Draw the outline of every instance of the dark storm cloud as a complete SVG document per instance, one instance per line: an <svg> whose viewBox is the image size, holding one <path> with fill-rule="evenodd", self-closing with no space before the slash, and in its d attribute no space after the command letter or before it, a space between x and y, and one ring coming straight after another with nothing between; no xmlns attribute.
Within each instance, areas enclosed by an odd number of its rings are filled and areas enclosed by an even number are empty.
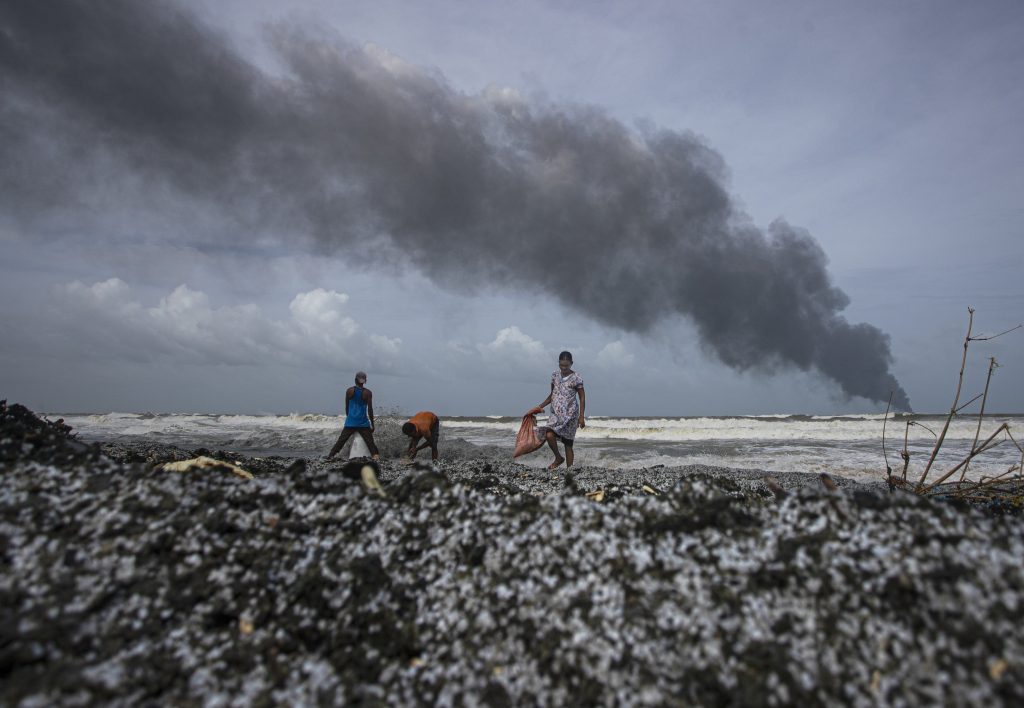
<svg viewBox="0 0 1024 708"><path fill-rule="evenodd" d="M631 129L596 108L525 99L500 89L469 96L452 89L442 77L374 50L318 41L292 29L274 30L271 40L283 67L279 75L263 72L242 58L227 40L173 4L123 2L25 2L0 5L0 188L0 207L8 218L35 219L131 175L192 200L214 205L237 221L309 235L329 250L370 243L388 248L447 287L494 285L543 291L597 321L629 331L650 332L680 314L695 322L708 349L736 369L763 369L783 365L818 371L836 381L845 393L883 401L895 390L894 403L907 408L907 397L890 372L889 337L869 324L851 324L840 314L848 299L830 280L824 253L810 234L779 221L764 231L750 224L726 191L723 159L693 135L649 126Z"/></svg>

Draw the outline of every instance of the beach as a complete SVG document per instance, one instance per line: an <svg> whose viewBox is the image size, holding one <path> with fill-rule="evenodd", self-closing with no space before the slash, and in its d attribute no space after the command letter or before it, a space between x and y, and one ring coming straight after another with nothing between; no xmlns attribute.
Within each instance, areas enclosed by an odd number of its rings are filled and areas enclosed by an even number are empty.
<svg viewBox="0 0 1024 708"><path fill-rule="evenodd" d="M381 424L380 491L360 481L362 463L308 456L262 456L144 439L114 442L74 438L22 408L0 409L0 447L5 474L0 499L2 701L14 705L171 702L223 705L340 703L474 705L857 704L1018 704L1024 696L1024 636L1018 624L1024 591L1020 519L928 499L836 475L831 490L814 474L696 465L634 467L581 465L569 474L511 461L506 451L447 437L439 463L399 461L402 438ZM249 480L222 468L169 471L160 465L203 456L230 462L252 474Z"/></svg>

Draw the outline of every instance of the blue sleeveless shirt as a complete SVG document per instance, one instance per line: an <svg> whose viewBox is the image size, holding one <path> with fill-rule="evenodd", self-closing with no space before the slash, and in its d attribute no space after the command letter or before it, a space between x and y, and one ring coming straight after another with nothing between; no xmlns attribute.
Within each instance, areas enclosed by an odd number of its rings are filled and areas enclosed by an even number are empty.
<svg viewBox="0 0 1024 708"><path fill-rule="evenodd" d="M367 412L367 404L364 398L364 390L356 386L353 397L349 402L348 407L347 414L344 427L351 428L367 428L371 427Z"/></svg>

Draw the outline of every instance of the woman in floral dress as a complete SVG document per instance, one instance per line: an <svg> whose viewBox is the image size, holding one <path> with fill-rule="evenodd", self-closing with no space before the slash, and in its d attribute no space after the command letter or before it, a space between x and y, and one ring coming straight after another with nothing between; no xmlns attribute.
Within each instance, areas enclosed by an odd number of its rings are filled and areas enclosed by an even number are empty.
<svg viewBox="0 0 1024 708"><path fill-rule="evenodd" d="M585 428L584 410L586 400L582 376L572 370L573 359L570 352L564 351L559 354L559 370L552 373L550 393L538 408L551 404L551 415L545 424L537 427L537 435L546 439L555 456L554 460L548 469L555 469L564 462L571 468L574 460L573 445L577 428ZM565 451L565 458L559 453L557 441L562 441Z"/></svg>

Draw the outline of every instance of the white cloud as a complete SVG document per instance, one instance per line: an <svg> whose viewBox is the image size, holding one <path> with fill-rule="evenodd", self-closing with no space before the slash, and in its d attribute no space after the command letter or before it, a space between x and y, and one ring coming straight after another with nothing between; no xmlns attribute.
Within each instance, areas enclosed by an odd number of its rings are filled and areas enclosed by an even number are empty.
<svg viewBox="0 0 1024 708"><path fill-rule="evenodd" d="M534 361L538 361L548 358L543 343L522 332L517 326L513 325L498 331L493 341L486 344L478 344L477 348L482 354L495 356L501 359L516 359Z"/></svg>
<svg viewBox="0 0 1024 708"><path fill-rule="evenodd" d="M57 288L57 292L63 302L81 307L89 307L104 311L112 315L117 314L129 316L140 309L139 304L130 302L130 287L123 281L118 278L112 278L102 282L98 282L91 286L87 286L77 280Z"/></svg>
<svg viewBox="0 0 1024 708"><path fill-rule="evenodd" d="M398 354L402 340L399 338L393 338L377 334L370 334L369 340L380 352L394 355Z"/></svg>
<svg viewBox="0 0 1024 708"><path fill-rule="evenodd" d="M477 352L477 350L472 349L465 343L458 341L450 341L445 344L445 353L452 354L462 357L469 357L474 356Z"/></svg>
<svg viewBox="0 0 1024 708"><path fill-rule="evenodd" d="M389 368L400 352L401 339L364 331L358 322L346 313L347 294L319 289L297 294L289 305L290 319L277 320L268 316L255 304L215 307L205 293L182 284L151 307L144 306L124 281L114 278L88 285L77 281L55 288L55 332L72 339L80 355L139 361L165 360L180 363L262 365L273 363L300 365L314 364L330 368Z"/></svg>
<svg viewBox="0 0 1024 708"><path fill-rule="evenodd" d="M297 324L311 331L316 331L331 327L342 336L349 337L354 336L359 330L358 324L344 313L344 307L349 299L347 294L317 288L313 291L297 294L289 305L289 310Z"/></svg>
<svg viewBox="0 0 1024 708"><path fill-rule="evenodd" d="M620 339L606 344L598 353L596 357L596 362L599 366L611 369L612 368L629 367L633 365L635 361L635 355L627 349Z"/></svg>
<svg viewBox="0 0 1024 708"><path fill-rule="evenodd" d="M500 379L511 380L533 380L539 371L547 371L553 368L553 356L542 342L523 332L518 326L511 325L498 331L492 341L475 345L479 365L489 374Z"/></svg>

